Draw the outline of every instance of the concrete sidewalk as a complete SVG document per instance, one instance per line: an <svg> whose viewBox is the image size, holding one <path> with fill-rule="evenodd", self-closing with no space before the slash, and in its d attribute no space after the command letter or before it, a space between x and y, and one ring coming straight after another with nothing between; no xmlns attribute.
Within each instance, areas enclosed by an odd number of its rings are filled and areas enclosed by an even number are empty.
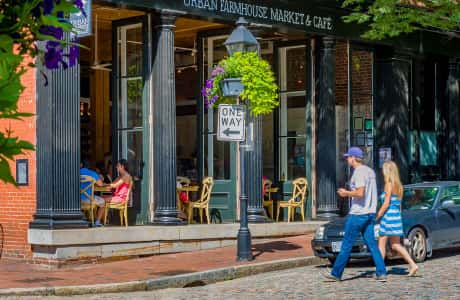
<svg viewBox="0 0 460 300"><path fill-rule="evenodd" d="M236 247L227 247L216 249L173 254L158 255L149 257L98 264L71 266L60 269L53 270L37 265L28 264L16 261L0 260L0 296L13 295L48 294L60 295L141 290L146 290L200 284L206 284L217 281L226 280L259 273L318 263L320 260L313 258L310 243L313 235L303 235L278 239L259 241L253 247L254 260L250 262L236 262Z"/></svg>

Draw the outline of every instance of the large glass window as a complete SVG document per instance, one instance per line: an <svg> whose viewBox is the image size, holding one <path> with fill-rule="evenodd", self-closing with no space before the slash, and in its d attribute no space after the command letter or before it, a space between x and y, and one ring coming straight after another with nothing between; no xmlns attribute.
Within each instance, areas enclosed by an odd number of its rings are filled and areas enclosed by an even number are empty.
<svg viewBox="0 0 460 300"><path fill-rule="evenodd" d="M118 148L119 158L127 159L131 173L136 178L142 178L143 144L143 126L142 105L143 83L143 67L142 60L143 56L142 37L142 25L141 23L119 27L117 31L118 39L118 52L119 67L117 76L118 98Z"/></svg>
<svg viewBox="0 0 460 300"><path fill-rule="evenodd" d="M205 157L207 158L205 164L205 175L212 176L216 180L226 180L230 179L230 143L226 142L221 142L217 140L217 109L211 108L205 110L205 147ZM227 53L224 43L228 36L218 36L218 37L207 38L206 48L204 60L208 72L204 72L205 77L204 80L211 77L212 70L227 54Z"/></svg>
<svg viewBox="0 0 460 300"><path fill-rule="evenodd" d="M373 53L367 50L356 49L350 48L349 62L351 79L351 108L352 144L361 147L365 152L365 164L372 166L374 161L373 156L374 133L373 116Z"/></svg>
<svg viewBox="0 0 460 300"><path fill-rule="evenodd" d="M306 93L305 89L306 83L306 46L302 46L284 47L279 49L279 80L280 96L279 119L279 172L280 180L291 180L297 177L304 177L306 173L305 151L306 137Z"/></svg>

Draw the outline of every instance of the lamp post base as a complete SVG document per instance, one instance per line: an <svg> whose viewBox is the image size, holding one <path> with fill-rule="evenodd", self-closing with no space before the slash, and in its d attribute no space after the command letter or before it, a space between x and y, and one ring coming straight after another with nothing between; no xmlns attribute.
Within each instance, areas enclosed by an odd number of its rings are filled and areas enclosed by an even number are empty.
<svg viewBox="0 0 460 300"><path fill-rule="evenodd" d="M249 261L253 260L251 242L251 236L250 232L248 228L240 228L238 232L237 239L237 261Z"/></svg>
<svg viewBox="0 0 460 300"><path fill-rule="evenodd" d="M269 223L274 222L266 216L262 214L251 213L248 209L248 222L252 224L259 223Z"/></svg>

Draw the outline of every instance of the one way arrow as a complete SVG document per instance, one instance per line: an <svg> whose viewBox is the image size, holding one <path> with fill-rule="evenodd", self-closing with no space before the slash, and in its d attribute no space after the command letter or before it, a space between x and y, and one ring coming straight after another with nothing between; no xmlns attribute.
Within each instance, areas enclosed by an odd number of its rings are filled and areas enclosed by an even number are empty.
<svg viewBox="0 0 460 300"><path fill-rule="evenodd" d="M229 128L227 128L227 129L222 132L226 135L226 136L240 134L240 131L229 130L231 129Z"/></svg>

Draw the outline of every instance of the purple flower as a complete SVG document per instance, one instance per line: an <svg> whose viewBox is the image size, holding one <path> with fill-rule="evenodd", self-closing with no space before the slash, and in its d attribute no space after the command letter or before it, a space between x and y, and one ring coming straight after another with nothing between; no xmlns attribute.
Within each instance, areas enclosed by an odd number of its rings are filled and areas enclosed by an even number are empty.
<svg viewBox="0 0 460 300"><path fill-rule="evenodd" d="M57 46L53 46L55 42L48 41L46 47L47 50L44 56L45 64L46 68L51 69L55 69L59 68L59 67L60 62L65 70L68 66L67 64L63 59L63 50L61 47Z"/></svg>
<svg viewBox="0 0 460 300"><path fill-rule="evenodd" d="M54 8L54 0L43 0L42 7L43 5L43 14L46 15L51 14Z"/></svg>
<svg viewBox="0 0 460 300"><path fill-rule="evenodd" d="M47 35L52 36L57 39L60 40L63 38L63 29L58 27L50 26L41 26L39 32L45 35Z"/></svg>
<svg viewBox="0 0 460 300"><path fill-rule="evenodd" d="M80 10L85 17L86 17L86 13L83 6L83 1L81 0L74 0L74 4L79 10L80 8Z"/></svg>
<svg viewBox="0 0 460 300"><path fill-rule="evenodd" d="M214 81L213 79L209 79L207 80L206 81L206 86L205 84L206 89L212 89L213 87Z"/></svg>
<svg viewBox="0 0 460 300"><path fill-rule="evenodd" d="M212 77L216 77L216 76L221 74L225 72L225 71L222 67L218 66L212 71Z"/></svg>
<svg viewBox="0 0 460 300"><path fill-rule="evenodd" d="M61 45L60 44L60 43L56 41L47 41L46 44L46 50L51 50L49 49L55 48Z"/></svg>
<svg viewBox="0 0 460 300"><path fill-rule="evenodd" d="M73 46L70 46L68 57L69 65L71 67L75 66L78 62L79 56L79 47L75 45L71 45Z"/></svg>

